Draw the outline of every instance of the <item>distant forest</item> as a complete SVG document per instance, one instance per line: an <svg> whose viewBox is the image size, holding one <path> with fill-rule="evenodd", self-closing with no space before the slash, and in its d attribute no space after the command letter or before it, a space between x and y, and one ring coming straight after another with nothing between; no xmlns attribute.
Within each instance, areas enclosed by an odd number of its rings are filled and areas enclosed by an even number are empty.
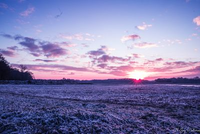
<svg viewBox="0 0 200 134"><path fill-rule="evenodd" d="M165 83L174 84L200 84L200 78L198 77L188 79L190 78L187 78L180 77L178 78L160 78L155 80L156 83L160 83L160 84L164 83L165 85Z"/></svg>
<svg viewBox="0 0 200 134"><path fill-rule="evenodd" d="M12 67L8 61L4 58L2 54L0 54L0 80L33 80L34 77L32 72L28 71L26 66L22 65L19 66L20 69L14 68Z"/></svg>

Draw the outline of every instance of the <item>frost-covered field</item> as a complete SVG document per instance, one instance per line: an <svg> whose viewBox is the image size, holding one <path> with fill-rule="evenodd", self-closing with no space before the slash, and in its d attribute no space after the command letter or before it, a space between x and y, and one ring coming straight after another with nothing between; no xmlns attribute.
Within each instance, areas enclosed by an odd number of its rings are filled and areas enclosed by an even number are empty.
<svg viewBox="0 0 200 134"><path fill-rule="evenodd" d="M120 85L116 86L94 85L0 85L0 133L6 134L11 133L61 133L111 133L115 134L120 133L161 133L159 134L168 133L196 133L200 132L200 86L168 85L155 85Z"/></svg>

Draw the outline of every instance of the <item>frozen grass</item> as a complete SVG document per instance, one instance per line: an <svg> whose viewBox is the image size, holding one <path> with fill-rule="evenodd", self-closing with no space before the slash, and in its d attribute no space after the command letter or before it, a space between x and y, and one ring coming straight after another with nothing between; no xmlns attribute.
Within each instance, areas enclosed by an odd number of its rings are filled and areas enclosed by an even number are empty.
<svg viewBox="0 0 200 134"><path fill-rule="evenodd" d="M200 132L200 86L168 85L127 85L115 86L93 85L31 85L0 85L0 133L6 134L11 133L61 133L130 133L153 133L196 133Z"/></svg>

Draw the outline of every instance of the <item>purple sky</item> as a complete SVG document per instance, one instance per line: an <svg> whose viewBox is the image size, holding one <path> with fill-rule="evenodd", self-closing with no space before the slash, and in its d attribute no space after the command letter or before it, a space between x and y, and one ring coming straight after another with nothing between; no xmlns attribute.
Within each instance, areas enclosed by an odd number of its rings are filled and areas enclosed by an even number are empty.
<svg viewBox="0 0 200 134"><path fill-rule="evenodd" d="M132 78L143 77L146 79L154 79L160 77L193 77L200 76L200 0L94 0L5 0L0 0L0 51L13 66L16 67L21 64L26 65L30 71L34 73L35 78L40 79L62 79L62 77L76 79L97 79L120 78Z"/></svg>

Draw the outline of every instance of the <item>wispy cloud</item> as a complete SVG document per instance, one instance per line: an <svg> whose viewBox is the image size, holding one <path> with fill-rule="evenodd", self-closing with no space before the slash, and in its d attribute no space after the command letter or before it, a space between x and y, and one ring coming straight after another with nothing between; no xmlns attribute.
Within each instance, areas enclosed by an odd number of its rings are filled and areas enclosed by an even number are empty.
<svg viewBox="0 0 200 134"><path fill-rule="evenodd" d="M157 47L157 44L153 43L141 42L143 43L135 43L133 46L136 48L146 48Z"/></svg>
<svg viewBox="0 0 200 134"><path fill-rule="evenodd" d="M197 26L200 26L200 16L198 16L192 20L194 21L192 22L196 23Z"/></svg>
<svg viewBox="0 0 200 134"><path fill-rule="evenodd" d="M127 36L123 36L121 39L122 42L125 42L129 40L134 40L142 38L138 35L129 35Z"/></svg>
<svg viewBox="0 0 200 134"><path fill-rule="evenodd" d="M13 11L14 9L10 7L6 4L4 3L0 3L0 7L1 9L5 9L8 10Z"/></svg>
<svg viewBox="0 0 200 134"><path fill-rule="evenodd" d="M1 34L1 36L18 41L19 44L24 47L24 50L28 51L32 55L36 57L43 55L47 57L58 57L63 56L68 54L68 50L60 46L68 45L65 43L67 42L60 42L62 43L54 42L42 41L40 40L28 37L20 36L22 35L17 35L13 36L8 34ZM62 45L59 45L60 44Z"/></svg>
<svg viewBox="0 0 200 134"><path fill-rule="evenodd" d="M54 60L42 59L36 59L33 61L46 62L56 62L58 60Z"/></svg>
<svg viewBox="0 0 200 134"><path fill-rule="evenodd" d="M144 55L138 54L133 54L131 55L135 58L140 58L144 57Z"/></svg>
<svg viewBox="0 0 200 134"><path fill-rule="evenodd" d="M12 50L18 50L18 47L16 46L10 46L12 47L7 47L7 49Z"/></svg>
<svg viewBox="0 0 200 134"><path fill-rule="evenodd" d="M60 34L59 37L64 39L71 40L78 40L83 41L81 40L90 41L94 41L94 38L95 36L88 33L84 34L76 34L72 35Z"/></svg>
<svg viewBox="0 0 200 134"><path fill-rule="evenodd" d="M30 7L24 11L20 13L21 16L26 17L33 13L35 10L35 8L34 7Z"/></svg>
<svg viewBox="0 0 200 134"><path fill-rule="evenodd" d="M168 44L169 45L173 45L174 43L174 45L178 44L182 44L182 41L179 39L164 39L161 41L157 43L159 43L163 42Z"/></svg>
<svg viewBox="0 0 200 134"><path fill-rule="evenodd" d="M186 72L195 72L199 74L200 76L200 66L194 66L196 67L192 67L192 68L185 71Z"/></svg>
<svg viewBox="0 0 200 134"><path fill-rule="evenodd" d="M14 51L10 50L8 50L0 49L0 53L6 56L10 57L14 57L15 55Z"/></svg>
<svg viewBox="0 0 200 134"><path fill-rule="evenodd" d="M76 67L72 66L60 65L50 64L52 65L42 64L37 64L39 65L35 64L26 64L24 65L28 67L27 68L31 69L30 70L43 72L44 70L53 71L57 70L58 72L58 70L67 71L69 70L74 71L92 72L92 71L86 68L82 67ZM17 67L20 65L18 64L12 64L12 66Z"/></svg>
<svg viewBox="0 0 200 134"><path fill-rule="evenodd" d="M55 17L56 19L60 17L62 17L60 16L64 13L59 9L59 15L58 13Z"/></svg>
<svg viewBox="0 0 200 134"><path fill-rule="evenodd" d="M9 8L7 4L3 3L0 3L0 8L7 9Z"/></svg>
<svg viewBox="0 0 200 134"><path fill-rule="evenodd" d="M185 67L194 66L196 64L198 64L198 62L191 62L179 61L175 61L173 62L165 62L164 65L173 67L177 68L181 67Z"/></svg>
<svg viewBox="0 0 200 134"><path fill-rule="evenodd" d="M152 25L150 24L145 24L145 22L142 23L144 24L136 26L137 29L141 30L145 30L150 27L152 27Z"/></svg>
<svg viewBox="0 0 200 134"><path fill-rule="evenodd" d="M97 62L99 63L103 63L110 62L114 63L119 62L117 63L121 62L123 62L121 63L131 60L129 58L125 58L116 56L112 56L108 55L104 54L106 55L103 55L95 60L99 61Z"/></svg>

